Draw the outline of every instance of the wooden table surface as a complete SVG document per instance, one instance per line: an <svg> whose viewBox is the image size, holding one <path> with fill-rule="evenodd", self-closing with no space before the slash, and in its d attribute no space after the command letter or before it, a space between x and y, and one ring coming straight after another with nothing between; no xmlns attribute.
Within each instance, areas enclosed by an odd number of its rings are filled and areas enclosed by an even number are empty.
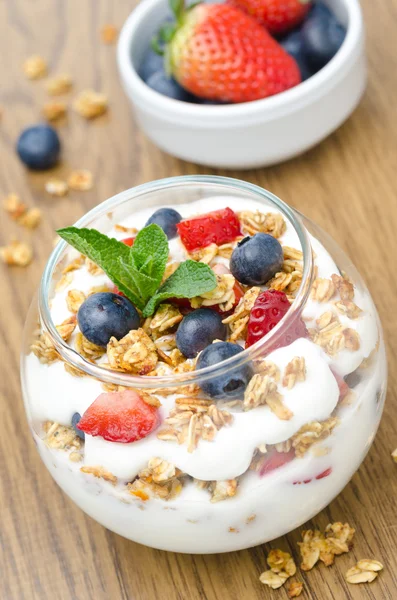
<svg viewBox="0 0 397 600"><path fill-rule="evenodd" d="M1 323L2 363L0 414L0 518L0 600L122 599L225 600L287 598L286 590L272 591L260 584L257 577L265 568L266 553L270 547L291 548L296 559L299 530L266 546L224 555L190 556L163 552L140 546L108 531L84 515L57 487L41 462L28 431L20 393L18 356L24 319L58 227L69 225L97 203L120 191L149 180L175 175L223 172L185 163L166 155L152 145L138 129L118 80L114 47L101 44L98 29L105 23L121 25L134 4L119 0L0 0L0 71L3 77L0 86L0 194L17 192L25 202L41 208L45 217L37 231L27 232L1 213L1 244L15 236L32 242L36 258L27 269L1 266ZM397 280L393 275L397 247L396 142L397 55L395 51L397 0L379 2L363 1L368 30L369 85L361 105L349 121L321 145L301 157L274 168L226 173L266 187L325 227L353 259L369 285L383 321L389 351L390 381L386 409L376 440L362 467L338 498L311 523L321 527L334 520L347 521L357 529L353 552L338 558L332 568L321 566L302 576L305 586L304 599L397 599L397 467L389 455L397 445L396 393L397 323L396 312ZM72 168L87 168L95 174L95 186L91 192L76 192L58 200L48 196L43 188L47 175L27 173L14 154L15 141L22 128L37 121L46 96L42 80L31 82L24 77L21 67L23 60L36 52L48 58L52 73L67 72L73 76L75 92L90 87L109 94L111 109L108 115L90 124L71 112L59 131L63 144L63 163L55 172L62 175ZM345 570L361 557L377 558L386 568L372 585L348 586L344 580Z"/></svg>

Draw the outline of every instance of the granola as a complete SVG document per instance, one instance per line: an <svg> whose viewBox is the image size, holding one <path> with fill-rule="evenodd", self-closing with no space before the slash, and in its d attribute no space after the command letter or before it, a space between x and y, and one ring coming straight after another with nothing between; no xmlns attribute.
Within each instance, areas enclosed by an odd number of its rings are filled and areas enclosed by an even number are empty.
<svg viewBox="0 0 397 600"><path fill-rule="evenodd" d="M208 307L216 305L219 305L220 309L225 312L229 311L233 306L235 302L235 291L234 293L235 278L230 274L224 274L220 275L216 275L217 285L212 291L204 293L190 300L192 308Z"/></svg>
<svg viewBox="0 0 397 600"><path fill-rule="evenodd" d="M301 382L305 381L306 377L306 366L304 357L294 357L288 364L285 371L282 383L283 386L291 389L295 386L296 382Z"/></svg>
<svg viewBox="0 0 397 600"><path fill-rule="evenodd" d="M237 213L243 230L246 234L253 235L257 233L266 233L278 238L285 232L286 226L285 220L280 213L268 213L264 214L259 211L242 211Z"/></svg>
<svg viewBox="0 0 397 600"><path fill-rule="evenodd" d="M244 295L239 302L232 315L223 319L223 323L229 325L232 332L229 340L233 342L246 335L247 327L249 319L250 313L258 296L261 291L259 287L251 287Z"/></svg>
<svg viewBox="0 0 397 600"><path fill-rule="evenodd" d="M39 208L34 207L27 210L24 214L19 217L18 222L21 226L25 227L28 229L35 229L40 223L42 218L42 214Z"/></svg>
<svg viewBox="0 0 397 600"><path fill-rule="evenodd" d="M50 195L54 196L61 197L65 196L68 192L68 186L66 182L58 178L50 178L45 184L45 189Z"/></svg>
<svg viewBox="0 0 397 600"><path fill-rule="evenodd" d="M326 420L321 422L315 421L310 422L303 426L299 430L292 438L292 445L295 450L296 457L303 457L312 445L327 438L339 422L339 419L335 417L331 417Z"/></svg>
<svg viewBox="0 0 397 600"><path fill-rule="evenodd" d="M303 590L303 583L301 582L293 582L288 586L287 595L288 593L288 598L292 599L300 596Z"/></svg>
<svg viewBox="0 0 397 600"><path fill-rule="evenodd" d="M85 294L81 291L76 289L71 289L73 290L69 290L66 299L67 306L69 311L73 313L77 313L81 305L82 305L86 298Z"/></svg>
<svg viewBox="0 0 397 600"><path fill-rule="evenodd" d="M392 459L393 457L394 462L396 462L397 464L397 447L391 454Z"/></svg>
<svg viewBox="0 0 397 600"><path fill-rule="evenodd" d="M21 242L14 239L6 246L0 247L0 257L3 262L8 265L13 266L19 266L23 267L28 266L31 262L33 258L33 251L30 245L25 242Z"/></svg>
<svg viewBox="0 0 397 600"><path fill-rule="evenodd" d="M91 342L80 332L76 334L75 344L75 348L78 353L88 360L93 361L99 358L104 354L106 350L101 346L96 345Z"/></svg>
<svg viewBox="0 0 397 600"><path fill-rule="evenodd" d="M374 581L377 577L380 571L383 570L383 565L379 561L371 559L360 559L356 565L352 567L346 572L345 577L346 581L351 584L368 583Z"/></svg>
<svg viewBox="0 0 397 600"><path fill-rule="evenodd" d="M70 76L66 74L62 74L49 79L45 84L46 90L49 95L62 95L70 91L72 87L72 80Z"/></svg>
<svg viewBox="0 0 397 600"><path fill-rule="evenodd" d="M327 566L331 566L334 562L335 556L349 552L351 542L353 538L355 531L348 523L343 524L338 522L332 524L328 524L324 534L318 530L307 530L302 532L302 542L298 543L302 558L301 569L305 571L311 570L319 560Z"/></svg>
<svg viewBox="0 0 397 600"><path fill-rule="evenodd" d="M132 330L125 336L119 340L114 337L111 338L107 346L107 354L110 366L114 369L141 375L147 374L154 369L158 361L158 357L155 344L142 328L136 330Z"/></svg>
<svg viewBox="0 0 397 600"><path fill-rule="evenodd" d="M292 576L296 574L296 565L291 555L287 552L277 549L275 549L270 551L267 558L267 562L270 569L261 574L259 580L264 584L273 589L278 589Z"/></svg>
<svg viewBox="0 0 397 600"><path fill-rule="evenodd" d="M81 473L89 474L93 475L95 478L99 478L111 483L113 485L117 485L117 477L105 469L101 466L84 466L80 468Z"/></svg>
<svg viewBox="0 0 397 600"><path fill-rule="evenodd" d="M81 439L76 434L72 427L66 427L55 422L48 421L43 424L43 428L45 433L44 442L50 448L58 450L73 450L80 449L83 443Z"/></svg>
<svg viewBox="0 0 397 600"><path fill-rule="evenodd" d="M100 33L101 39L104 44L111 45L117 40L118 32L117 28L113 25L109 24L105 24L101 29Z"/></svg>
<svg viewBox="0 0 397 600"><path fill-rule="evenodd" d="M193 452L196 447L200 439L211 441L215 438L217 431L223 427L228 425L232 422L233 417L229 412L220 409L210 400L194 397L182 397L175 399L175 405L164 422L167 427L158 432L157 437L162 440L178 442L179 444L186 443L188 452Z"/></svg>
<svg viewBox="0 0 397 600"><path fill-rule="evenodd" d="M27 78L33 80L38 79L44 77L47 73L47 64L45 60L41 56L37 55L33 55L26 59L23 65L23 69L25 74Z"/></svg>
<svg viewBox="0 0 397 600"><path fill-rule="evenodd" d="M43 116L49 121L54 121L58 120L66 115L66 111L67 107L65 102L57 101L58 102L53 101L47 102L43 105L42 110Z"/></svg>
<svg viewBox="0 0 397 600"><path fill-rule="evenodd" d="M178 308L172 304L162 303L158 308L152 319L150 321L149 328L152 334L157 337L167 331L173 328L181 321L183 317Z"/></svg>
<svg viewBox="0 0 397 600"><path fill-rule="evenodd" d="M158 457L152 457L149 461L147 467L139 472L138 476L133 482L128 484L127 488L130 494L135 496L144 501L148 500L151 496L164 500L169 500L175 498L182 490L183 485L182 480L183 476L182 472L171 463Z"/></svg>
<svg viewBox="0 0 397 600"><path fill-rule="evenodd" d="M267 404L271 410L279 419L288 420L292 418L293 414L282 402L282 397L277 388L277 383L268 375L255 374L251 379L245 391L243 405L245 410L249 410Z"/></svg>
<svg viewBox="0 0 397 600"><path fill-rule="evenodd" d="M108 101L105 94L96 92L92 90L83 90L76 99L73 105L74 110L86 119L92 119L102 115L108 110Z"/></svg>
<svg viewBox="0 0 397 600"><path fill-rule="evenodd" d="M84 169L72 171L68 178L67 182L70 189L77 191L87 191L93 188L93 176L91 172Z"/></svg>
<svg viewBox="0 0 397 600"><path fill-rule="evenodd" d="M6 197L3 202L3 208L14 220L18 220L26 212L27 208L26 204L21 201L18 195L14 193L9 193Z"/></svg>

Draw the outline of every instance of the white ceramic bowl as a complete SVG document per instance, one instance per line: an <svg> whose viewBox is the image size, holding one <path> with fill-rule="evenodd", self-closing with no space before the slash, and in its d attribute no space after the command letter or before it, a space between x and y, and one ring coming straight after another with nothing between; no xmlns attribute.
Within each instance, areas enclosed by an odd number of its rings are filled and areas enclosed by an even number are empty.
<svg viewBox="0 0 397 600"><path fill-rule="evenodd" d="M182 159L213 167L230 168L247 168L271 165L300 154L321 141L343 123L356 107L364 91L366 82L366 67L363 20L359 0L326 0L330 7L347 29L347 35L341 48L332 60L317 74L294 88L272 97L251 102L231 105L203 105L186 103L165 97L149 88L138 75L137 71L153 35L169 12L167 0L143 0L128 18L122 30L118 45L118 64L123 86L134 108L138 122L149 138L162 149Z"/></svg>

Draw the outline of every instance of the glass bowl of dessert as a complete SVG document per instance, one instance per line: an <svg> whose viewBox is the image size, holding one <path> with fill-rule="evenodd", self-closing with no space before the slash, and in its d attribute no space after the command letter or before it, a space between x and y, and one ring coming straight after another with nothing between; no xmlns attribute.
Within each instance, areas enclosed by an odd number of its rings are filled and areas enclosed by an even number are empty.
<svg viewBox="0 0 397 600"><path fill-rule="evenodd" d="M244 182L223 177L187 176L152 182L126 191L97 206L73 226L59 231L61 239L51 255L27 319L22 358L22 385L29 425L43 461L57 483L79 507L105 527L134 541L160 549L192 553L229 552L263 543L289 532L317 514L343 489L363 460L378 428L386 391L387 370L382 330L370 294L352 263L327 234L268 191Z"/></svg>

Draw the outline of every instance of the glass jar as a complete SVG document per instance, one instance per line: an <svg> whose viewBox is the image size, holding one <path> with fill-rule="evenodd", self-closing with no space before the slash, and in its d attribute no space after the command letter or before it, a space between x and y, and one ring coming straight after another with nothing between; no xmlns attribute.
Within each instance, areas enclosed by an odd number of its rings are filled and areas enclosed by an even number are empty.
<svg viewBox="0 0 397 600"><path fill-rule="evenodd" d="M86 294L110 284L106 277L80 258L64 241L56 246L45 269L38 296L34 299L27 319L22 360L22 385L29 425L43 461L58 484L86 513L109 529L132 540L155 548L192 553L210 553L236 550L267 542L292 530L317 514L342 490L362 462L374 438L382 412L386 390L387 370L381 327L371 298L355 267L327 234L266 190L244 182L222 177L188 176L152 182L124 192L98 205L77 223L77 227L91 227L123 239L126 229L137 222L141 228L152 211L162 206L174 206L185 217L228 206L238 212L247 233L254 234L266 225L274 236L280 235L286 222L288 228L279 238L284 250L284 265L269 286L287 291L291 304L287 313L265 337L237 355L205 369L194 370L194 361L169 352L175 343L173 329L154 339L159 357L154 373L143 376L110 369L79 336L75 315L81 289ZM74 413L82 414L102 392L110 394L128 389L159 402L160 427L141 440L130 443L112 442L86 434L83 442L71 425ZM230 335L246 327L252 302L242 309L243 298L227 319ZM221 385L225 395L212 399L209 384Z"/></svg>

